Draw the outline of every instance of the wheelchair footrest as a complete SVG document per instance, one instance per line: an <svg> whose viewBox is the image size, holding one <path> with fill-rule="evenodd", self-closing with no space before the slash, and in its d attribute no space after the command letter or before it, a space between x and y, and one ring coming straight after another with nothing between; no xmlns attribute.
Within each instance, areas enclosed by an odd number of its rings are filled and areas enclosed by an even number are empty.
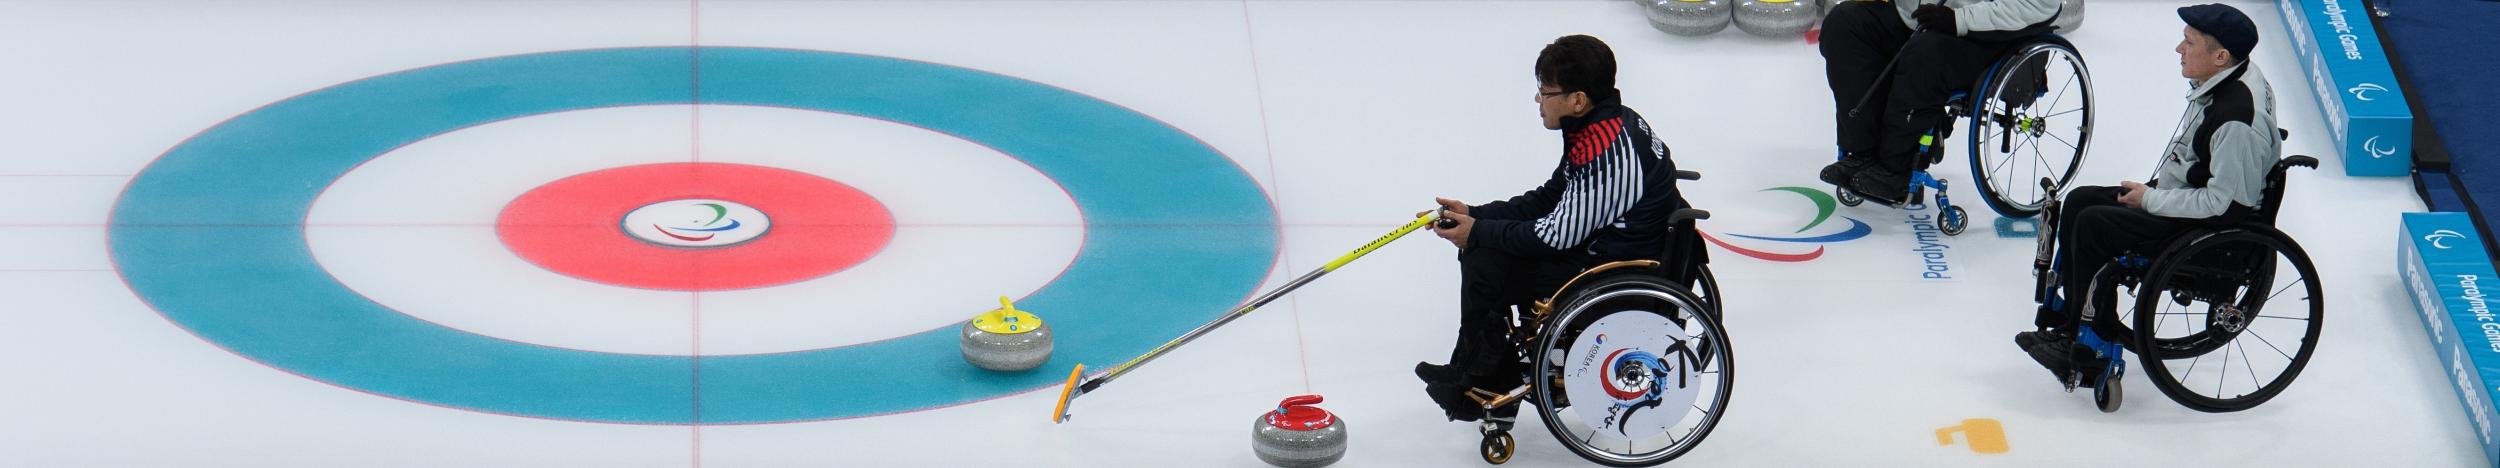
<svg viewBox="0 0 2500 468"><path fill-rule="evenodd" d="M2082 344L2092 349L2101 359L2119 360L2124 347L2121 343L2107 340L2100 337L2093 327L2085 326L2076 340Z"/></svg>
<svg viewBox="0 0 2500 468"><path fill-rule="evenodd" d="M1468 390L1468 397L1477 402L1484 408L1489 410L1518 403L1525 396L1529 389L1528 385L1522 385L1507 392L1501 393L1479 388L1472 388Z"/></svg>

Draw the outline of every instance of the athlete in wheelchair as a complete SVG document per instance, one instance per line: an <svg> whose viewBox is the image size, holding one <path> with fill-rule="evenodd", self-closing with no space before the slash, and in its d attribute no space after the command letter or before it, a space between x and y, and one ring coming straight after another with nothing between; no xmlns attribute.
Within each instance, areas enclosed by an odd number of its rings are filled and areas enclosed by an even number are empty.
<svg viewBox="0 0 2500 468"><path fill-rule="evenodd" d="M2037 190L2040 177L2066 184L2086 151L2092 122L2090 74L2073 45L2055 34L2061 0L1864 0L1842 2L1826 17L1820 46L1834 102L1839 159L1821 170L1818 178L1835 186L1842 202L1853 207L1869 198L1883 204L1917 209L1927 189L1936 190L1945 233L1958 235L1969 223L1966 211L1950 203L1945 181L1929 173L1930 166L1942 162L1942 140L1951 137L1953 119L1968 118L1972 124L1967 138L1973 175L1980 178L1983 198L1996 212L2011 217L2029 217L2052 196Z"/></svg>
<svg viewBox="0 0 2500 468"><path fill-rule="evenodd" d="M2075 187L2060 202L2048 205L2035 264L2038 331L2018 333L2014 341L2069 389L2090 387L2101 410L2116 411L2122 402L2123 350L2133 350L2155 385L2175 401L2199 411L2223 412L2247 409L2272 398L2297 376L2315 349L2325 306L2314 267L2298 244L2274 227L2289 167L2316 167L2314 157L2279 158L2284 132L2275 127L2273 92L2261 72L2245 58L2258 39L2254 22L2232 7L2212 3L2181 8L2178 13L2188 26L2178 47L2184 76L2192 80L2189 106L2151 184L2123 182L2121 187ZM2054 194L2056 184L2043 180L2043 189Z"/></svg>
<svg viewBox="0 0 2500 468"><path fill-rule="evenodd" d="M1523 401L1537 404L1547 427L1578 455L1617 467L1656 465L1688 451L1713 428L1726 404L1732 375L1727 342L1716 312L1716 292L1693 221L1708 215L1685 204L1675 184L1700 175L1677 170L1665 146L1636 112L1621 105L1613 85L1614 57L1606 44L1586 36L1566 36L1545 47L1536 64L1540 113L1547 128L1564 131L1564 155L1545 184L1511 199L1472 206L1449 198L1436 199L1448 224L1435 226L1435 233L1458 247L1462 275L1459 334L1448 365L1420 363L1415 368L1429 395L1451 420L1480 421L1482 456L1492 464L1507 461L1515 446L1509 432Z"/></svg>

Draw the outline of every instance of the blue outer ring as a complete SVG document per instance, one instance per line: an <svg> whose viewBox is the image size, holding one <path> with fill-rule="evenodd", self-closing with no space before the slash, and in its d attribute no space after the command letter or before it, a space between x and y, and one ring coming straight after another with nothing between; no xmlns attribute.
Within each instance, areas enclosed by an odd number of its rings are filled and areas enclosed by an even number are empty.
<svg viewBox="0 0 2500 468"><path fill-rule="evenodd" d="M454 130L531 115L618 106L700 104L772 106L848 114L919 126L989 146L1028 164L1067 188L1088 225L1079 256L1063 275L1017 304L1050 315L1061 344L1045 369L1117 362L1141 353L1235 306L1267 273L1279 242L1274 209L1256 183L1218 150L1146 115L1070 91L994 73L892 58L788 49L663 47L585 50L511 56L425 67L349 82L271 104L214 126L173 148L135 177L114 207L108 241L119 271L137 295L174 323L246 358L326 383L410 401L492 413L582 421L658 424L741 424L859 417L966 403L1054 385L1064 376L1056 372L990 373L963 363L952 327L860 345L786 353L695 358L595 352L538 346L463 332L407 316L347 289L315 262L302 225L317 194L349 170L392 149ZM874 321L878 311L830 311Z"/></svg>

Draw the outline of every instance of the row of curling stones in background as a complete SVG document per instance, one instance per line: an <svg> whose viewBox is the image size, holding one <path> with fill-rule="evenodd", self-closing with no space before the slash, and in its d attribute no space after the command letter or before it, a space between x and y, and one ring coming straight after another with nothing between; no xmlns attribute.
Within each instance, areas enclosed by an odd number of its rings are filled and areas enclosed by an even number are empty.
<svg viewBox="0 0 2500 468"><path fill-rule="evenodd" d="M1839 2L1856 0L1636 0L1644 5L1647 18L1656 29L1676 35L1695 36L1711 34L1722 30L1732 23L1745 32L1763 36L1784 37L1799 35L1810 30ZM2062 0L2060 10L2052 24L2062 33L2071 33L2079 29L2085 15L2085 2L2081 0Z"/></svg>
<svg viewBox="0 0 2500 468"><path fill-rule="evenodd" d="M1264 413L1253 421L1252 445L1255 455L1261 460L1272 465L1289 468L1313 468L1332 464L1342 458L1348 446L1345 423L1329 412L1311 405L1323 402L1320 395L1301 395L1284 399L1275 410Z"/></svg>
<svg viewBox="0 0 2500 468"><path fill-rule="evenodd" d="M1693 36L1712 34L1722 30L1732 23L1742 30L1755 35L1778 37L1798 36L1813 28L1827 9L1826 0L1640 0L1645 6L1646 16L1655 28L1671 34Z"/></svg>
<svg viewBox="0 0 2500 468"><path fill-rule="evenodd" d="M967 321L961 329L960 349L965 360L977 367L993 371L1011 372L1031 370L1048 360L1054 348L1052 331L1042 319L1028 311L1014 309L1009 297L1001 296L999 300L1001 308L983 313Z"/></svg>

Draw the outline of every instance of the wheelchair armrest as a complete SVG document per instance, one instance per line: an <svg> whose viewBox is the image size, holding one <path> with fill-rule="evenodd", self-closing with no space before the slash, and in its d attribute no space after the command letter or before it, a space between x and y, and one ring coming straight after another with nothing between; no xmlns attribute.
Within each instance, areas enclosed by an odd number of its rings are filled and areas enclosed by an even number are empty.
<svg viewBox="0 0 2500 468"><path fill-rule="evenodd" d="M1701 174L1695 171L1683 170L1676 170L1673 176L1678 180L1687 180L1685 181L1698 180L1701 178Z"/></svg>
<svg viewBox="0 0 2500 468"><path fill-rule="evenodd" d="M1692 221L1709 219L1711 215L1708 211L1699 209L1687 208L1679 209L1671 214L1669 224L1673 226L1684 226Z"/></svg>
<svg viewBox="0 0 2500 468"><path fill-rule="evenodd" d="M2261 190L2261 200L2256 212L2252 217L2254 221L2270 225L2278 213L2287 181L2288 170L2293 167L2300 167L2314 169L2318 166L2319 162L2316 158L2305 155L2293 155L2282 159L2268 171L2265 181L2266 185Z"/></svg>

